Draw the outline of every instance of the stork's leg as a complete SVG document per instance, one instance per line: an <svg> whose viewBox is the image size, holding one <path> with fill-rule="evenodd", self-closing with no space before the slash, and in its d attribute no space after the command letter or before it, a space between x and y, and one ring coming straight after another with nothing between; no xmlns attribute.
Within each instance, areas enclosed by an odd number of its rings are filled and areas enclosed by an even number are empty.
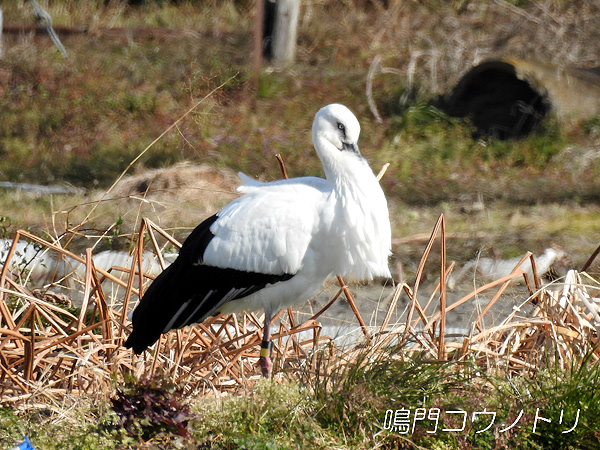
<svg viewBox="0 0 600 450"><path fill-rule="evenodd" d="M271 335L270 331L271 319L271 311L265 311L265 317L263 339L261 345L260 356L259 361L261 368L262 374L265 378L269 379L271 377L272 367L271 355L272 349Z"/></svg>

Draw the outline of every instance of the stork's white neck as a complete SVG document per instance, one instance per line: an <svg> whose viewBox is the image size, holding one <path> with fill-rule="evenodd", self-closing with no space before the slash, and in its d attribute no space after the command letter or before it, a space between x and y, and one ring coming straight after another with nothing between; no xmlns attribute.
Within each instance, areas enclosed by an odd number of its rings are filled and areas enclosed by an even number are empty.
<svg viewBox="0 0 600 450"><path fill-rule="evenodd" d="M359 186L364 183L369 183L369 179L374 178L373 173L366 161L360 154L353 153L347 150L341 150L337 148L329 141L320 135L316 135L313 139L315 147L323 165L325 177L335 190L344 190L348 189L353 190L353 186Z"/></svg>
<svg viewBox="0 0 600 450"><path fill-rule="evenodd" d="M345 264L338 268L338 273L344 273L359 279L371 279L375 276L389 276L387 260L391 244L390 227L386 199L377 179L367 162L360 154L338 149L328 141L317 137L314 142L323 164L326 178L332 189L332 199L336 204L334 209L343 223L337 235L342 241L340 245L347 250Z"/></svg>

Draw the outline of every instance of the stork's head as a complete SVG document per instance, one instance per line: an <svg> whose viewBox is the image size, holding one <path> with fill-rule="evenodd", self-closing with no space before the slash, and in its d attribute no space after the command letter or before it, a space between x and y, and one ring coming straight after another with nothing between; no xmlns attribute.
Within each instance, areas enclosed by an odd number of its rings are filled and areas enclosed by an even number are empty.
<svg viewBox="0 0 600 450"><path fill-rule="evenodd" d="M312 136L315 147L324 164L331 158L336 159L350 155L355 158L361 156L357 143L360 132L360 126L358 121L352 112L346 106L339 104L331 104L320 109L317 113L314 120L312 130Z"/></svg>

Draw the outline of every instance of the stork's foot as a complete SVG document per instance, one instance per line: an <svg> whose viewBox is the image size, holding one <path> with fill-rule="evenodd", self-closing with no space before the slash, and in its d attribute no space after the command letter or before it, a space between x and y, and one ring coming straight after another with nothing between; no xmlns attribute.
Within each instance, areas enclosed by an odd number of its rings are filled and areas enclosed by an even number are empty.
<svg viewBox="0 0 600 450"><path fill-rule="evenodd" d="M270 341L262 341L259 362L261 369L263 377L269 379L271 378L272 370L273 365L271 360L272 342Z"/></svg>
<svg viewBox="0 0 600 450"><path fill-rule="evenodd" d="M262 357L261 355L259 363L261 363L260 364L263 377L269 379L271 378L272 370L272 362L270 357Z"/></svg>

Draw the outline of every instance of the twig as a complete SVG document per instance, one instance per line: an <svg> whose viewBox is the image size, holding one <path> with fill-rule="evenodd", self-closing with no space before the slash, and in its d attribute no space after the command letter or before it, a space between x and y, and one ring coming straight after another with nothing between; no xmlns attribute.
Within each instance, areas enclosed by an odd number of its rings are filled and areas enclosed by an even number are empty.
<svg viewBox="0 0 600 450"><path fill-rule="evenodd" d="M390 165L390 163L385 163L382 167L380 171L376 177L377 180L380 181L386 172Z"/></svg>
<svg viewBox="0 0 600 450"><path fill-rule="evenodd" d="M504 0L492 0L497 4L515 13L524 17L528 20L537 24L540 24L540 20L528 13L523 9L511 4Z"/></svg>
<svg viewBox="0 0 600 450"><path fill-rule="evenodd" d="M283 177L285 178L283 179L289 179L285 165L282 157L281 154L277 153L275 156L279 164L280 169Z"/></svg>
<svg viewBox="0 0 600 450"><path fill-rule="evenodd" d="M586 272L589 268L600 252L600 245L599 245L588 259L584 265L581 270L581 272Z"/></svg>
<svg viewBox="0 0 600 450"><path fill-rule="evenodd" d="M352 296L348 289L348 287L343 280L341 276L337 275L337 279L346 298L360 325L362 331L367 340L371 341L372 338L356 306Z"/></svg>

